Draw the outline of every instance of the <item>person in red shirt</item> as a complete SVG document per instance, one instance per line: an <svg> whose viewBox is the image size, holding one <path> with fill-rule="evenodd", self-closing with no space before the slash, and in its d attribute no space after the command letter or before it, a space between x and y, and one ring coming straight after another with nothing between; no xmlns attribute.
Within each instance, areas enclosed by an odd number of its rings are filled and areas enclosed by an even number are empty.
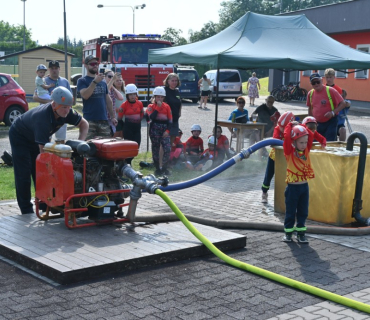
<svg viewBox="0 0 370 320"><path fill-rule="evenodd" d="M170 136L170 132L172 125L172 114L170 106L167 103L163 102L167 93L163 87L156 87L153 92L154 98L154 103L149 105L146 112L147 120L151 120L149 134L152 144L152 154L154 165L156 168L155 175L163 175L161 174L169 175L170 173L167 168L170 157L171 147Z"/></svg>
<svg viewBox="0 0 370 320"><path fill-rule="evenodd" d="M216 150L218 155L217 156L214 160L215 167L216 166L220 164L224 161L226 155L227 159L231 158L229 140L226 136L222 134L222 130L221 126L217 125L216 128L216 133L217 143ZM212 135L213 136L214 136L215 128L213 128ZM207 137L210 138L211 136Z"/></svg>
<svg viewBox="0 0 370 320"><path fill-rule="evenodd" d="M306 229L305 222L308 216L309 196L309 188L307 180L315 178L310 159L310 151L313 145L314 135L305 125L297 125L293 122L289 122L284 130L284 139L283 148L287 163L286 181L287 185L285 192L285 198L286 210L284 224L285 235L282 241L291 242L293 232L297 230L297 241L301 243L308 243L305 235ZM296 222L296 227L294 226Z"/></svg>
<svg viewBox="0 0 370 320"><path fill-rule="evenodd" d="M191 130L192 135L186 142L186 159L192 163L194 163L199 160L199 155L204 152L203 141L203 140L199 137L201 133L201 129L200 125L196 124L192 125Z"/></svg>
<svg viewBox="0 0 370 320"><path fill-rule="evenodd" d="M189 161L186 162L186 166L189 170L206 171L211 168L213 164L213 160L217 157L217 150L214 149L216 143L217 146L217 139L215 144L214 138L214 136L211 136L208 140L208 149L204 150L204 151L200 156L197 161L194 165Z"/></svg>
<svg viewBox="0 0 370 320"><path fill-rule="evenodd" d="M326 69L324 74L326 82L326 86L332 87L333 88L337 90L340 95L342 95L342 88L335 84L334 85L335 75L335 70L331 68L327 68L329 69Z"/></svg>
<svg viewBox="0 0 370 320"><path fill-rule="evenodd" d="M184 144L181 140L183 133L181 129L179 129L179 132L171 146L170 158L170 162L172 166L176 165L178 160L182 158L184 160L185 160L184 153Z"/></svg>
<svg viewBox="0 0 370 320"><path fill-rule="evenodd" d="M138 100L138 92L137 87L133 84L128 84L125 89L126 89L126 96L127 100L121 106L118 115L118 120L124 121L123 134L125 140L129 140L137 142L140 147L141 140L141 121L144 115L142 102ZM133 158L129 158L125 160L129 164L131 164Z"/></svg>
<svg viewBox="0 0 370 320"><path fill-rule="evenodd" d="M302 124L306 126L309 130L311 130L314 135L314 140L318 141L321 145L321 149L325 149L326 145L326 139L322 135L318 133L317 128L317 122L315 118L311 116L310 116L303 118Z"/></svg>

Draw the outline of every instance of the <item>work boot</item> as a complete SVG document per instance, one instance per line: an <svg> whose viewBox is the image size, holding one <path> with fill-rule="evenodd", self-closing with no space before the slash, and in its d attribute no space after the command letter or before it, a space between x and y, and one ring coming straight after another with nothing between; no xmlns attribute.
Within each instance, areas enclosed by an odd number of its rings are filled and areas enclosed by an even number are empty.
<svg viewBox="0 0 370 320"><path fill-rule="evenodd" d="M282 241L287 242L292 242L292 232L288 232L290 233L285 233L285 235L282 240Z"/></svg>
<svg viewBox="0 0 370 320"><path fill-rule="evenodd" d="M299 243L309 243L309 242L306 237L305 234L305 232L298 232L296 238Z"/></svg>

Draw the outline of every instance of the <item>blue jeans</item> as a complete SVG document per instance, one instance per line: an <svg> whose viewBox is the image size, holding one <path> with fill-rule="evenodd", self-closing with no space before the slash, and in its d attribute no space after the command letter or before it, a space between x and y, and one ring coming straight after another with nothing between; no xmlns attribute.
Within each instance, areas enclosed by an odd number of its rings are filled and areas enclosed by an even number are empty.
<svg viewBox="0 0 370 320"><path fill-rule="evenodd" d="M262 188L261 188L264 193L267 193L269 189L271 181L274 175L275 167L275 161L273 160L269 157L268 160L263 183Z"/></svg>
<svg viewBox="0 0 370 320"><path fill-rule="evenodd" d="M285 199L286 211L284 225L285 232L293 232L294 230L295 221L297 221L296 228L300 231L305 231L305 222L308 216L309 194L309 187L307 182L303 184L288 184L285 191Z"/></svg>
<svg viewBox="0 0 370 320"><path fill-rule="evenodd" d="M321 135L325 137L327 141L337 141L337 132L338 120L337 116L335 116L328 121L326 122L318 122L318 125L317 130Z"/></svg>

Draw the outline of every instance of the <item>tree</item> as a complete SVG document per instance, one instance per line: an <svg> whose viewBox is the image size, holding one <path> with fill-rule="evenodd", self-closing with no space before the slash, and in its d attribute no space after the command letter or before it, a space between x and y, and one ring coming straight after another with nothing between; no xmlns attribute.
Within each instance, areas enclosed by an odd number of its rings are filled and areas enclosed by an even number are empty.
<svg viewBox="0 0 370 320"><path fill-rule="evenodd" d="M23 50L23 29L24 31L23 25L16 26L12 25L2 20L0 22L0 46L1 50L6 52L6 54ZM26 49L35 48L37 46L36 42L31 40L31 29L25 29Z"/></svg>
<svg viewBox="0 0 370 320"><path fill-rule="evenodd" d="M165 30L163 35L162 38L163 39L172 42L174 45L175 46L183 45L188 43L186 39L185 38L181 36L182 30L180 29L175 29L170 27Z"/></svg>
<svg viewBox="0 0 370 320"><path fill-rule="evenodd" d="M193 32L191 29L190 33L190 37L189 39L191 43L206 39L218 33L219 31L219 26L218 24L211 21L207 22L200 31Z"/></svg>

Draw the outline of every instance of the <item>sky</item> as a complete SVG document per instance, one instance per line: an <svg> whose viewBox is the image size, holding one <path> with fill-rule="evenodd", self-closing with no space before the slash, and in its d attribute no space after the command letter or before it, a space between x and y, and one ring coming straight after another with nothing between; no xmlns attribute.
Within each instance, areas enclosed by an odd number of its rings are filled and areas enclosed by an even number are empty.
<svg viewBox="0 0 370 320"><path fill-rule="evenodd" d="M71 40L75 39L84 41L104 35L112 34L117 36L133 32L133 10L129 7L109 7L97 8L98 4L117 6L133 6L146 3L145 9L135 9L135 33L155 33L163 34L164 30L170 27L183 30L182 36L188 39L189 30L198 31L209 21L218 22L221 0L121 0L65 0L67 28L67 34ZM25 0L25 24L27 29L31 29L32 39L40 45L45 45L56 42L59 37L64 38L64 15L63 0ZM23 25L24 4L23 0L0 0L0 19L13 25Z"/></svg>

